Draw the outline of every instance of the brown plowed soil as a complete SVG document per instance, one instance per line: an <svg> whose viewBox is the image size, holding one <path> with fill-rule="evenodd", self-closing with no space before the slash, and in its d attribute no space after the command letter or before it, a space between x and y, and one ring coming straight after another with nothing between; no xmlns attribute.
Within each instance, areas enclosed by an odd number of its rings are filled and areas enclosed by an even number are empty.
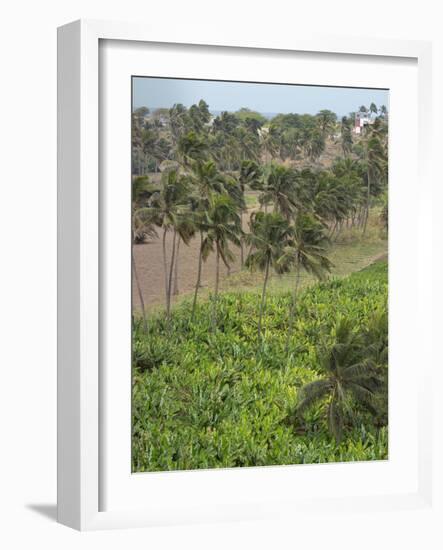
<svg viewBox="0 0 443 550"><path fill-rule="evenodd" d="M148 243L134 245L134 254L137 272L142 290L146 308L148 310L165 303L165 290L163 264L162 239L158 238ZM188 246L181 242L179 254L178 273L179 294L192 292L195 287L197 276L200 239L196 236ZM207 261L203 263L202 274L202 286L214 286L215 270L215 254L211 254ZM231 274L238 272L240 268L240 250L231 246L232 251L236 254L236 260L231 267ZM134 279L133 284L133 304L135 309L140 309L140 301ZM166 241L168 258L170 259L172 247L172 232L168 232ZM226 267L221 263L221 278L227 275Z"/></svg>

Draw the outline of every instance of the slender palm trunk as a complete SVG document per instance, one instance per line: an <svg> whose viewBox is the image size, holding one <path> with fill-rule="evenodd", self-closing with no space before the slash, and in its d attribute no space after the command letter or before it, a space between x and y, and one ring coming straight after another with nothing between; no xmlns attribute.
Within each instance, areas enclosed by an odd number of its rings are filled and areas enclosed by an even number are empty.
<svg viewBox="0 0 443 550"><path fill-rule="evenodd" d="M164 227L163 232L162 244L163 254L163 261L164 277L165 297L165 301L166 307L167 309L168 299L168 268L167 264L166 243L166 239L167 229L168 228Z"/></svg>
<svg viewBox="0 0 443 550"><path fill-rule="evenodd" d="M176 240L177 232L175 228L173 234L173 239L171 257L171 261L169 269L169 276L167 290L167 316L169 319L170 315L171 303L172 285L173 273L175 260L176 246Z"/></svg>
<svg viewBox="0 0 443 550"><path fill-rule="evenodd" d="M261 336L262 319L263 317L265 306L266 294L266 290L269 274L269 266L270 262L268 257L268 259L266 264L265 275L263 285L261 300L260 307L258 325L258 340L260 340Z"/></svg>
<svg viewBox="0 0 443 550"><path fill-rule="evenodd" d="M138 276L136 266L133 250L131 252L133 273L136 284L140 302L142 311L143 321L143 327L145 334L147 331L147 322L145 306L143 295Z"/></svg>
<svg viewBox="0 0 443 550"><path fill-rule="evenodd" d="M196 305L197 301L198 293L199 288L201 284L202 260L202 252L203 238L203 234L204 233L200 232L200 247L198 265L198 271L194 294L192 309L191 320L194 321Z"/></svg>
<svg viewBox="0 0 443 550"><path fill-rule="evenodd" d="M295 315L296 307L296 303L298 296L298 291L300 279L300 266L298 260L297 262L296 269L296 273L294 293L292 297L290 311L288 331L287 335L286 348L286 353L290 352L289 351L289 347L290 341L292 337Z"/></svg>
<svg viewBox="0 0 443 550"><path fill-rule="evenodd" d="M371 181L369 171L368 172L368 176L367 195L366 208L365 212L363 230L363 237L366 233L366 232L369 214L370 200Z"/></svg>
<svg viewBox="0 0 443 550"><path fill-rule="evenodd" d="M365 214L365 206L361 205L360 207L358 223L358 225L361 229L363 226Z"/></svg>
<svg viewBox="0 0 443 550"><path fill-rule="evenodd" d="M215 291L215 296L217 299L218 295L219 285L220 263L220 254L218 249L217 247L216 262L216 272Z"/></svg>
<svg viewBox="0 0 443 550"><path fill-rule="evenodd" d="M336 238L337 240L342 231L343 225L343 220L340 220L338 224Z"/></svg>
<svg viewBox="0 0 443 550"><path fill-rule="evenodd" d="M180 249L181 237L179 236L177 240L176 254L174 270L174 276L173 295L175 296L179 294L178 277L179 254Z"/></svg>
<svg viewBox="0 0 443 550"><path fill-rule="evenodd" d="M217 303L218 299L219 281L220 259L220 255L219 251L218 244L216 244L216 272L215 285L213 301L212 314L212 325L214 331L217 324Z"/></svg>
<svg viewBox="0 0 443 550"><path fill-rule="evenodd" d="M331 230L329 235L329 239L332 239L333 236L337 227L338 222L339 221L335 220L334 224Z"/></svg>
<svg viewBox="0 0 443 550"><path fill-rule="evenodd" d="M243 237L241 237L240 242L240 252L241 268L245 267L244 266L244 244ZM242 230L243 228L243 210L242 208L240 215L241 225Z"/></svg>

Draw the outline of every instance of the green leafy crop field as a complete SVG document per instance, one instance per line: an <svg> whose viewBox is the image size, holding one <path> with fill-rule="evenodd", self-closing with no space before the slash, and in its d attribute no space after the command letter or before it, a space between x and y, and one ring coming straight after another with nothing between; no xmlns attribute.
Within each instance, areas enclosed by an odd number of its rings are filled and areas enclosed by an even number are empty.
<svg viewBox="0 0 443 550"><path fill-rule="evenodd" d="M301 292L297 302L294 329L288 346L287 338L291 291L268 294L261 338L257 337L257 320L260 298L259 290L240 293L222 292L217 299L217 328L211 324L211 300L199 301L193 322L191 319L191 299L186 299L173 309L169 325L162 314L149 317L147 333L136 321L133 333L132 469L137 472L293 464L388 459L387 410L387 262L380 261L343 279L334 279L313 285ZM333 437L328 429L328 396L313 402L301 417L296 411L304 386L325 376L321 350L331 347L344 323L353 337L361 338L359 361L353 371L370 362L380 371L385 382L384 388L373 398L378 400L377 415L369 415L365 407L351 406L343 410L343 437Z"/></svg>

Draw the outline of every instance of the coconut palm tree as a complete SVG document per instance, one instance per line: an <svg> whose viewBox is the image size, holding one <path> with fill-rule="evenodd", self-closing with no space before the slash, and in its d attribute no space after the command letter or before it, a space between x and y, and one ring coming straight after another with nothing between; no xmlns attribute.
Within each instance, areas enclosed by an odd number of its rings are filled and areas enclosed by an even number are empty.
<svg viewBox="0 0 443 550"><path fill-rule="evenodd" d="M380 376L372 360L365 355L365 341L361 334L355 331L351 320L345 319L340 319L335 326L333 333L334 340L332 344L325 344L317 350L319 366L323 375L318 379L302 387L300 391L296 412L301 415L314 404L319 402L324 404L330 433L334 436L337 442L341 440L346 419L352 420L353 407L362 408L375 416L377 414L376 403L377 392L381 385Z"/></svg>
<svg viewBox="0 0 443 550"><path fill-rule="evenodd" d="M240 217L240 226L243 230L243 214L246 209L245 195L244 190L244 186L241 181L239 175L236 173L229 174L225 174L225 186L226 192L231 198L236 206L238 212ZM240 246L241 266L243 266L243 235L240 235ZM228 268L228 276L230 273L230 268Z"/></svg>
<svg viewBox="0 0 443 550"><path fill-rule="evenodd" d="M313 161L317 160L321 155L324 152L326 144L324 135L320 128L313 128L308 131L304 139L304 146L305 152L309 159Z"/></svg>
<svg viewBox="0 0 443 550"><path fill-rule="evenodd" d="M246 210L245 195L245 191L247 187L254 190L263 190L263 172L261 166L256 161L250 160L246 160L242 162L238 179L242 191L243 199L243 207L240 212L241 221L241 225L243 229L243 215ZM244 240L242 237L240 250L241 256L241 266L244 267Z"/></svg>
<svg viewBox="0 0 443 550"><path fill-rule="evenodd" d="M163 138L160 135L159 129L155 126L151 124L145 124L145 126L141 133L142 151L148 168L154 162L154 171L158 171L158 165L163 161L167 159L170 153L170 144Z"/></svg>
<svg viewBox="0 0 443 550"><path fill-rule="evenodd" d="M239 177L241 184L244 188L248 187L255 191L263 191L264 187L264 170L262 165L255 161L247 160L241 164Z"/></svg>
<svg viewBox="0 0 443 550"><path fill-rule="evenodd" d="M200 221L199 220L200 229L205 236L202 243L202 258L205 262L211 253L215 251L216 257L215 284L214 289L212 312L212 324L214 330L216 328L217 320L217 306L220 275L220 258L224 264L228 269L234 258L234 256L229 248L229 244L240 245L240 235L243 233L240 225L240 219L235 201L227 194L217 194L213 193L209 198L209 202L208 209L204 212ZM196 292L199 290L196 285Z"/></svg>
<svg viewBox="0 0 443 550"><path fill-rule="evenodd" d="M266 292L270 269L272 269L281 274L287 272L290 267L289 262L283 262L282 258L285 248L293 237L292 228L289 222L278 212L270 213L258 212L251 215L250 226L250 232L247 236L247 241L251 246L252 252L250 252L246 261L246 266L252 270L257 269L264 273L264 277L260 305L258 324L258 339L261 339L261 333L262 321L265 309Z"/></svg>
<svg viewBox="0 0 443 550"><path fill-rule="evenodd" d="M137 115L134 111L131 118L131 133L132 155L133 173L136 173L141 176L144 170L144 166L142 160L144 156L143 152L142 131L144 123L143 117Z"/></svg>
<svg viewBox="0 0 443 550"><path fill-rule="evenodd" d="M189 168L196 161L204 162L208 157L208 148L207 141L202 135L198 134L193 130L192 130L179 137L177 145L177 156L178 160L185 168Z"/></svg>
<svg viewBox="0 0 443 550"><path fill-rule="evenodd" d="M134 228L133 230L132 235L131 257L132 265L132 271L136 285L142 311L144 333L148 332L147 331L147 321L145 305L143 294L139 279L134 253L135 234ZM154 227L143 222L144 230L144 238L157 238L158 236L156 231ZM133 222L134 224L134 219L138 219L138 215L137 211L133 213Z"/></svg>
<svg viewBox="0 0 443 550"><path fill-rule="evenodd" d="M188 203L189 193L187 178L180 174L177 170L173 169L168 171L163 172L159 189L151 198L149 207L141 210L141 214L163 230L162 239L163 261L166 308L166 314L168 319L170 315L172 282L176 251L177 235L187 244L193 233L189 230L190 220L190 211ZM170 262L168 267L168 262L166 246L166 238L167 234L171 229L173 233L173 238ZM183 222L188 219L187 223Z"/></svg>
<svg viewBox="0 0 443 550"><path fill-rule="evenodd" d="M276 126L271 124L271 127L265 127L260 129L259 134L260 141L262 150L265 155L265 161L270 162L274 158L277 153L279 140L278 130Z"/></svg>
<svg viewBox="0 0 443 550"><path fill-rule="evenodd" d="M351 121L347 116L343 116L341 120L341 143L343 154L346 158L352 150L353 142L352 132L351 125Z"/></svg>
<svg viewBox="0 0 443 550"><path fill-rule="evenodd" d="M299 206L296 192L297 180L295 171L281 164L271 163L265 168L264 177L264 188L259 198L261 205L273 204L274 211L280 213L285 219L289 220L294 214Z"/></svg>
<svg viewBox="0 0 443 550"><path fill-rule="evenodd" d="M224 175L217 167L216 163L212 160L194 162L189 173L189 181L192 187L193 195L196 199L205 203L208 204L209 198L213 193L222 193L226 192L226 181Z"/></svg>
<svg viewBox="0 0 443 550"><path fill-rule="evenodd" d="M234 114L223 111L220 115L214 118L211 129L211 145L213 146L214 158L216 158L220 169L231 171L240 163L241 153L238 141L235 134L240 124L240 121Z"/></svg>
<svg viewBox="0 0 443 550"><path fill-rule="evenodd" d="M380 110L380 114L383 118L387 118L388 114L388 111L386 106L385 105L381 105Z"/></svg>
<svg viewBox="0 0 443 550"><path fill-rule="evenodd" d="M142 213L144 207L148 206L150 198L157 189L147 176L137 176L133 178L132 185L132 220L133 242L136 244L143 243L147 237L151 237L151 220L145 219Z"/></svg>
<svg viewBox="0 0 443 550"><path fill-rule="evenodd" d="M358 210L364 202L363 197L363 169L361 164L349 158L336 159L330 170L318 172L316 180L311 187L311 199L312 209L319 219L331 227L329 238L331 238L337 230L336 236L338 236L344 222L349 223L349 219L354 219Z"/></svg>
<svg viewBox="0 0 443 550"><path fill-rule="evenodd" d="M189 116L191 124L194 130L199 133L205 131L205 126L209 121L211 117L207 104L204 100L200 100L198 104L193 104L189 109Z"/></svg>
<svg viewBox="0 0 443 550"><path fill-rule="evenodd" d="M374 132L370 132L365 142L365 150L367 170L366 176L367 180L367 192L365 214L363 228L363 236L366 232L371 198L371 185L375 184L377 179L382 179L385 171L385 165L387 165L384 148L378 135Z"/></svg>
<svg viewBox="0 0 443 550"><path fill-rule="evenodd" d="M140 283L133 249L134 245L144 242L147 239L157 238L158 236L153 223L153 219L149 216L146 216L146 206L155 189L147 176L138 176L133 179L132 186L132 239L131 252L132 270L138 293L142 312L143 322L143 326L145 333L147 330L147 323L145 306L142 289Z"/></svg>
<svg viewBox="0 0 443 550"><path fill-rule="evenodd" d="M377 426L386 426L388 423L388 359L388 312L386 307L382 307L374 311L369 318L364 335L366 353L374 364L380 377L381 382L379 390L377 394L375 406L377 413L373 423Z"/></svg>
<svg viewBox="0 0 443 550"><path fill-rule="evenodd" d="M182 135L190 128L191 123L189 114L186 108L183 104L174 104L172 108L169 109L169 127L172 141L174 148L176 148L179 140Z"/></svg>
<svg viewBox="0 0 443 550"><path fill-rule="evenodd" d="M374 114L377 115L378 111L378 109L375 103L373 102L372 101L369 108L369 112Z"/></svg>
<svg viewBox="0 0 443 550"><path fill-rule="evenodd" d="M260 151L260 143L258 135L256 132L252 132L243 126L241 126L235 129L235 136L240 157L242 161L249 160L258 160Z"/></svg>
<svg viewBox="0 0 443 550"><path fill-rule="evenodd" d="M292 230L292 237L284 249L283 254L279 260L285 268L289 264L293 266L295 270L295 282L290 306L286 348L289 350L289 346L292 336L301 272L303 270L312 275L319 280L323 280L330 271L333 264L327 257L327 245L329 240L326 234L326 230L325 225L318 221L311 213L305 212L301 212L296 218Z"/></svg>
<svg viewBox="0 0 443 550"><path fill-rule="evenodd" d="M191 319L194 319L198 293L201 284L201 280L203 257L203 246L205 226L205 213L208 209L210 205L210 199L215 194L222 194L226 193L226 177L218 170L217 166L213 160L209 160L204 162L197 162L192 165L192 169L189 176L192 192L189 198L192 211L194 215L194 223L196 230L200 236L200 244L198 262L197 279L194 294Z"/></svg>
<svg viewBox="0 0 443 550"><path fill-rule="evenodd" d="M178 283L179 275L179 259L180 245L183 241L187 245L195 234L197 230L194 213L192 211L189 207L185 206L178 217L176 226L174 227L175 239L173 238L173 244L175 240L175 250L173 266L172 265L169 277L169 290L174 296L179 294L179 287ZM173 283L171 280L172 276L172 267L174 272L173 277ZM171 289L171 284L172 286L172 292Z"/></svg>
<svg viewBox="0 0 443 550"><path fill-rule="evenodd" d="M325 139L330 136L333 132L336 124L337 119L337 115L328 109L325 109L318 112L316 116L319 128L322 134Z"/></svg>

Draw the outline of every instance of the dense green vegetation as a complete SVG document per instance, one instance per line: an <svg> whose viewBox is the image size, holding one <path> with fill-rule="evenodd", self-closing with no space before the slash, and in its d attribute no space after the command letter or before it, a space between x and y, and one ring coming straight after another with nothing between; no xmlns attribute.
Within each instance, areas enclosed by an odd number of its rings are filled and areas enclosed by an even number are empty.
<svg viewBox="0 0 443 550"><path fill-rule="evenodd" d="M284 293L268 297L267 314L263 322L263 339L257 337L256 320L261 296L259 292L221 294L218 299L218 331L212 332L211 301L199 302L194 320L190 321L191 301L187 299L174 309L169 330L161 313L151 320L146 334L139 322L134 329L133 412L133 470L144 471L327 462L336 461L387 459L388 450L386 397L387 383L387 262L377 262L368 268L343 279L335 279L309 287L300 294L294 326L288 352L286 344L291 293ZM325 358L341 338L341 351L345 350L360 376L368 375L367 368L381 381L373 393L358 397L350 392L344 403L342 427L346 437L336 439L329 431L331 394L326 394L315 400L300 415L298 408L305 398L307 384L328 379L332 370L325 365ZM377 414L369 413L367 406L377 408ZM349 333L343 340L343 329Z"/></svg>
<svg viewBox="0 0 443 550"><path fill-rule="evenodd" d="M133 355L133 469L137 471L263 465L386 458L387 447L387 265L382 262L342 280L329 278L334 267L331 244L340 242L345 234L365 244L376 211L379 232L387 232L388 112L371 104L372 119L356 141L352 131L352 115L340 119L326 108L315 115L281 114L270 120L248 109L212 116L204 100L188 108L178 104L150 115L146 108L133 113L133 244L161 238L164 282L164 310L147 314L133 256L133 272L142 313L134 312ZM174 279L178 280L179 264L186 260L186 245L198 242L198 265L193 294L173 302ZM241 258L242 273L261 274L251 291L223 288L222 267L229 273L236 256ZM214 257L213 281L208 291L202 292L202 265ZM326 167L319 162L328 144L339 144L339 154ZM274 281L287 280L291 280L276 293ZM303 283L308 279L317 283L307 289Z"/></svg>

